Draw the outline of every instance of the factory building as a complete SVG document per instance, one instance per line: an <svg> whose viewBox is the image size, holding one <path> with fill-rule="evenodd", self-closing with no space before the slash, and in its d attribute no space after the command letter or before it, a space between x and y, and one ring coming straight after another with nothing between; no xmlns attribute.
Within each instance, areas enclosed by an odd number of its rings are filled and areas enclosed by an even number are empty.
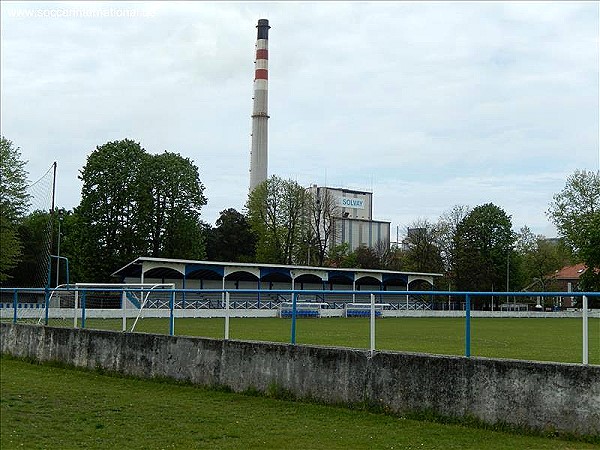
<svg viewBox="0 0 600 450"><path fill-rule="evenodd" d="M390 221L373 220L373 194L370 192L328 187L320 187L316 185L312 185L309 190L314 197L320 199L322 204L327 204L332 219L332 230L329 236L329 248L334 247L346 242L352 252L360 246L374 247L381 245L389 249L390 241Z"/></svg>

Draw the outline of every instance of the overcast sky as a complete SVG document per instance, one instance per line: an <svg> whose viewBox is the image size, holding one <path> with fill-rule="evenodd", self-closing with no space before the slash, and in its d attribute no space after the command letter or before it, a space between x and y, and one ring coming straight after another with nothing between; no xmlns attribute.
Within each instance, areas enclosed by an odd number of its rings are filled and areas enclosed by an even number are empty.
<svg viewBox="0 0 600 450"><path fill-rule="evenodd" d="M595 2L180 2L49 2L1 2L1 133L21 149L32 182L58 161L57 205L70 209L80 204L81 183L77 176L93 149L109 141L131 138L151 153L173 151L191 159L199 168L208 201L202 218L213 225L221 210L232 207L242 211L247 198L256 23L261 17L270 20L269 143L269 174L292 179L305 186L313 184L373 191L374 219L392 222L392 235L418 219L436 220L454 205L477 206L491 201L512 216L514 230L524 225L549 237L557 234L545 214L553 195L563 189L567 177L577 169L600 170L599 129L599 4Z"/></svg>

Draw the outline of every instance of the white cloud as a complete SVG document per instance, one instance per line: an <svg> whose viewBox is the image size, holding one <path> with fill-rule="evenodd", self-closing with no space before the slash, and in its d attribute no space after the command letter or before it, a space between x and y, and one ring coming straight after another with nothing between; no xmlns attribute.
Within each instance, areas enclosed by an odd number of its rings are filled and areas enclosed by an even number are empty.
<svg viewBox="0 0 600 450"><path fill-rule="evenodd" d="M221 209L244 206L247 186L255 24L258 18L270 19L270 172L308 184L315 182L375 190L375 216L401 225L426 215L433 219L455 204L494 202L535 231L548 229L547 203L575 168L598 169L598 4L585 2L546 3L396 2L220 2L44 3L2 2L2 133L21 147L33 179L57 159L59 166L58 200L69 209L79 202L78 171L96 146L115 139L134 138L151 152L176 151L198 164L209 200L204 219L213 223ZM31 18L13 16L16 10L135 10L145 17L107 17Z"/></svg>

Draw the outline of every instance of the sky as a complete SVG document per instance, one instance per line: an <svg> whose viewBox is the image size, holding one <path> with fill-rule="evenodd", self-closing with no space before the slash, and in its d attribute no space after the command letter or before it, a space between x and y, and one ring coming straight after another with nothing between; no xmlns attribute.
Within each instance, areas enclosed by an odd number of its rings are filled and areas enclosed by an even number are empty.
<svg viewBox="0 0 600 450"><path fill-rule="evenodd" d="M546 214L553 196L564 188L567 177L576 170L599 170L599 2L117 2L1 2L1 133L20 150L32 183L57 162L56 206L71 209L79 205L82 182L77 178L91 152L104 143L127 138L140 143L149 153L174 152L191 159L198 168L208 201L201 218L212 225L225 208L244 210L249 182L251 114L257 20L268 19L271 26L269 37L269 173L308 186L314 184L373 192L373 219L391 221L392 241L418 219L433 222L456 205L476 206L492 202L511 216L515 232L526 225L535 233L554 238L556 231Z"/></svg>

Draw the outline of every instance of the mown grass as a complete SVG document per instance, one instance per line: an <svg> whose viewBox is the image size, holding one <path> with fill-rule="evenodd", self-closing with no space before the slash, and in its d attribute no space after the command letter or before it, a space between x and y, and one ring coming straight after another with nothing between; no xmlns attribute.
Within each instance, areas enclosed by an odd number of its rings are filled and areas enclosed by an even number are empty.
<svg viewBox="0 0 600 450"><path fill-rule="evenodd" d="M582 319L568 318L473 318L471 322L471 356L574 363L582 363ZM376 320L376 349L381 350L407 351L449 355L465 355L465 320L461 318L386 318ZM369 348L369 320L360 318L328 318L324 319L298 319L296 330L296 343L301 344L363 348ZM272 318L231 318L230 323L230 339L278 342L291 342L291 320ZM175 323L175 334L180 335L224 338L224 319L200 319L176 318ZM589 319L589 364L600 364L600 319ZM167 319L140 319L135 331L168 334L169 326ZM88 320L86 326L91 328L121 330L120 320Z"/></svg>
<svg viewBox="0 0 600 450"><path fill-rule="evenodd" d="M53 366L39 365L4 357L1 361L0 394L0 446L3 450L17 448L50 448L205 449L373 449L581 449L598 448L590 443L447 424L415 420L353 409L282 400L263 396L237 394L162 381L140 380Z"/></svg>

